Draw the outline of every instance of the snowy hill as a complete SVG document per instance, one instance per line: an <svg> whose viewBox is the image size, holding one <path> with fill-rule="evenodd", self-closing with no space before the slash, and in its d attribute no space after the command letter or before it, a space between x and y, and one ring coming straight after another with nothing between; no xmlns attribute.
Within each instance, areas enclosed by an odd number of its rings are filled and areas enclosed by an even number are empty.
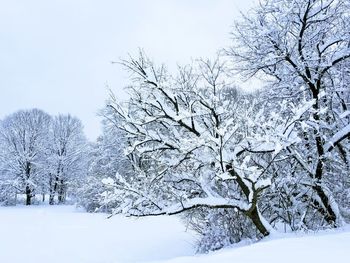
<svg viewBox="0 0 350 263"><path fill-rule="evenodd" d="M47 206L27 207L20 206L8 208L0 207L0 263L18 263L22 262L33 263L107 263L130 262L166 262L177 263L192 262L196 263L217 262L223 263L228 262L244 263L251 262L319 262L340 262L347 258L350 245L350 228L303 236L281 236L251 245L235 248L226 249L205 255L194 255L195 236L175 217L154 217L138 219L126 218L119 216L108 219L102 214L89 214L77 211L71 206L51 207Z"/></svg>
<svg viewBox="0 0 350 263"><path fill-rule="evenodd" d="M350 230L336 231L327 233L313 234L306 236L302 236L296 237L295 235L287 236L284 238L272 239L246 246L226 249L206 255L199 255L188 257L177 258L172 260L164 261L168 263L214 263L218 262L223 263L229 263L233 262L238 263L261 262L275 263L316 262L320 263L339 262L344 262L349 257L350 241Z"/></svg>

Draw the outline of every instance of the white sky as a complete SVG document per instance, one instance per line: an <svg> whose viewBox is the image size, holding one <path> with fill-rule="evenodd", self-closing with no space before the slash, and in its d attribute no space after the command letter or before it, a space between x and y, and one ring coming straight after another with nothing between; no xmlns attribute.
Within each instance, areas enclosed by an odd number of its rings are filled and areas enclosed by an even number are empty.
<svg viewBox="0 0 350 263"><path fill-rule="evenodd" d="M171 65L190 62L192 58L205 57L212 57L218 49L229 44L229 34L234 19L239 18L239 10L245 12L256 0L86 0L0 0L0 119L19 109L36 107L44 110L51 114L70 113L80 118L83 122L87 136L93 140L100 134L100 119L96 114L108 97L107 84L118 96L123 97L122 89L127 83L127 74L116 64L112 65L110 61L117 61L121 58L126 58L128 53L135 54L139 48L143 48L149 57L158 62L164 62Z"/></svg>

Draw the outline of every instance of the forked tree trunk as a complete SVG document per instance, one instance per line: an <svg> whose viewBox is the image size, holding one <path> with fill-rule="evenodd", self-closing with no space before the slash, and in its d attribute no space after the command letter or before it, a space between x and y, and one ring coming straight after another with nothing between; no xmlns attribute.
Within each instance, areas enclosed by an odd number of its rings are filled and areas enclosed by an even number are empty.
<svg viewBox="0 0 350 263"><path fill-rule="evenodd" d="M261 215L258 210L257 204L258 200L258 191L252 192L253 196L253 197L251 201L251 206L249 210L245 212L245 214L252 222L260 233L264 236L269 236L270 232L266 227L263 222ZM235 178L242 191L248 200L249 200L251 193L251 192L250 188L246 185L242 179L235 171L232 166L233 165L227 165L226 168L229 173Z"/></svg>

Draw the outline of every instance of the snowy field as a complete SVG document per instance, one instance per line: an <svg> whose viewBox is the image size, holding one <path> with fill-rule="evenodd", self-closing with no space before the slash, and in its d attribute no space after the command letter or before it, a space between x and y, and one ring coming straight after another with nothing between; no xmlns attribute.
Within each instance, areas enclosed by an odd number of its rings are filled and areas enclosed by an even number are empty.
<svg viewBox="0 0 350 263"><path fill-rule="evenodd" d="M71 206L39 206L27 207L20 206L8 208L0 207L0 263L18 263L22 262L31 263L101 263L136 262L162 262L181 263L188 262L201 263L212 262L229 263L267 262L271 263L308 262L345 262L349 255L350 243L350 228L305 236L288 235L268 240L255 244L243 247L226 249L206 255L194 255L195 236L182 225L176 217L154 217L138 219L125 218L118 216L108 220L103 214L90 214L77 211Z"/></svg>
<svg viewBox="0 0 350 263"><path fill-rule="evenodd" d="M108 219L102 214L91 214L77 211L71 206L35 206L29 207L20 206L16 207L0 207L0 263L106 263L156 261L169 259L180 256L193 255L193 248L194 238L175 217L158 217L137 219L118 216Z"/></svg>

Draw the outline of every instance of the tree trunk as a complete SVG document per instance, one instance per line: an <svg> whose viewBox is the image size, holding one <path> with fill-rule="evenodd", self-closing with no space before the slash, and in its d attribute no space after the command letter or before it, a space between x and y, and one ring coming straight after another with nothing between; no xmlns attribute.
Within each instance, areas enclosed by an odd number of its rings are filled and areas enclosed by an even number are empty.
<svg viewBox="0 0 350 263"><path fill-rule="evenodd" d="M329 198L326 193L325 193L323 188L319 185L315 185L313 188L316 192L320 199L322 203L323 207L319 209L327 223L332 226L337 227L337 216L330 204L330 202Z"/></svg>
<svg viewBox="0 0 350 263"><path fill-rule="evenodd" d="M49 205L54 205L54 200L55 194L57 190L58 186L58 178L56 175L55 180L55 181L56 182L52 183L52 177L50 177L50 192L49 201Z"/></svg>
<svg viewBox="0 0 350 263"><path fill-rule="evenodd" d="M57 180L54 184L53 189L51 185L50 189L49 204L52 205L54 205L54 200L55 194L57 190Z"/></svg>
<svg viewBox="0 0 350 263"><path fill-rule="evenodd" d="M26 188L26 205L31 205L32 193L31 188L30 190L30 186L27 185Z"/></svg>
<svg viewBox="0 0 350 263"><path fill-rule="evenodd" d="M29 185L28 186L28 181L30 178L31 167L31 163L30 162L26 162L25 173L26 173L25 177L26 175L26 181L27 179L25 192L26 194L26 205L31 205L32 193L32 191Z"/></svg>
<svg viewBox="0 0 350 263"><path fill-rule="evenodd" d="M54 205L54 194L52 193L50 193L49 200L49 205Z"/></svg>
<svg viewBox="0 0 350 263"><path fill-rule="evenodd" d="M260 217L260 215L258 211L258 209L255 204L254 207L254 208L248 211L246 214L251 220L261 234L266 237L267 236L270 234L269 230L266 228L262 221Z"/></svg>
<svg viewBox="0 0 350 263"><path fill-rule="evenodd" d="M60 183L58 189L58 202L61 204L65 202L65 186L63 178L62 180L61 178Z"/></svg>
<svg viewBox="0 0 350 263"><path fill-rule="evenodd" d="M253 198L252 202L251 207L248 211L245 212L246 216L251 220L258 230L263 236L268 236L270 233L268 229L267 230L261 219L261 216L259 212L257 207L258 197L258 192L253 190ZM237 174L233 168L233 166L229 164L230 165L225 165L227 170L232 176L236 178L236 181L240 187L244 195L246 196L247 200L249 200L250 195L251 191L249 187L245 184L241 177Z"/></svg>
<svg viewBox="0 0 350 263"><path fill-rule="evenodd" d="M314 129L315 141L318 156L317 157L317 161L315 174L315 178L317 181L313 187L320 199L325 209L325 213L323 213L324 218L326 222L335 227L336 227L337 215L330 204L330 201L321 184L324 174L324 156L325 154L323 146L325 142L319 133L318 129ZM321 120L319 113L320 108L319 99L319 93L322 87L318 86L318 88L313 90L313 99L315 99L315 103L313 106L314 112L312 116L317 123Z"/></svg>

